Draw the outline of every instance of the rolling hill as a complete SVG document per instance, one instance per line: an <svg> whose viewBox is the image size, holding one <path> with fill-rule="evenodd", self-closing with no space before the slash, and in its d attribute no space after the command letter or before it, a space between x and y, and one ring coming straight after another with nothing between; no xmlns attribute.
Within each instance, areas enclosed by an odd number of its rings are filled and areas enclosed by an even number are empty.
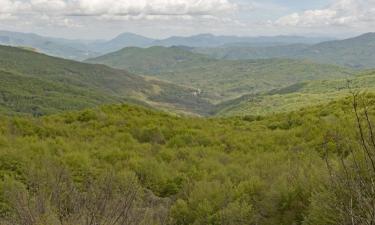
<svg viewBox="0 0 375 225"><path fill-rule="evenodd" d="M296 111L309 106L324 104L350 96L352 92L364 92L375 93L375 71L366 71L348 79L328 80L313 81L297 83L287 87L253 95L245 95L239 98L225 102L216 106L218 116L233 116L256 115L264 115L276 113Z"/></svg>
<svg viewBox="0 0 375 225"><path fill-rule="evenodd" d="M288 58L309 59L319 63L324 63L333 64L355 68L363 69L364 68L375 68L375 33L368 33L360 36L343 40L337 40L325 42L313 45L304 45L298 44L278 46L257 47L239 46L212 48L199 48L194 50L195 52L204 54L221 59L261 59L278 57L279 58Z"/></svg>
<svg viewBox="0 0 375 225"><path fill-rule="evenodd" d="M296 57L302 57L312 59L315 61L347 66L355 68L375 68L375 33L368 33L357 37L344 40L336 41L324 42L313 46L307 49L296 55Z"/></svg>
<svg viewBox="0 0 375 225"><path fill-rule="evenodd" d="M166 72L171 72L183 68L198 67L218 61L210 58L204 55L196 54L179 47L169 47L171 48L157 46L155 47L145 48L131 47L125 48L119 51L111 53L91 59L86 60L86 62L104 64L115 68L126 69L129 71L144 74L160 74Z"/></svg>
<svg viewBox="0 0 375 225"><path fill-rule="evenodd" d="M284 59L244 60L221 60L210 58L201 54L191 52L179 47L152 47L147 49L135 48L125 48L117 52L112 53L92 59L87 60L87 62L104 64L115 68L124 69L144 75L156 77L165 80L178 84L191 86L199 89L203 96L216 102L219 102L245 94L273 90L271 89L280 88L304 81L313 80L345 78L352 75L352 71L341 67L323 64L319 64L304 60Z"/></svg>
<svg viewBox="0 0 375 225"><path fill-rule="evenodd" d="M332 178L325 167L323 141L327 142L331 153L341 150L331 135L335 131L341 131L348 143L356 143L354 124L347 122L354 120L350 105L346 100L332 104L304 109L298 112L253 119L249 118L213 119L178 117L134 106L122 105L110 106L37 118L13 117L0 116L0 223L8 225L7 220L20 225L29 218L20 215L32 215L35 221L51 224L61 223L84 224L88 217L102 225L114 218L127 219L130 215L134 225L147 224L164 224L166 220L173 224L262 224L266 225L283 224L298 224L304 221L323 221L317 224L339 224L342 218L340 213L333 210L335 217L326 219L325 212L313 212L317 204L330 208L332 202L320 197L329 195L333 190L322 189L318 184L329 185ZM123 204L129 212L123 215Z"/></svg>
<svg viewBox="0 0 375 225"><path fill-rule="evenodd" d="M178 86L173 84L131 74L123 70L113 69L106 66L81 63L48 56L20 48L0 46L0 107L2 111L39 115L67 110L79 109L96 105L120 102L131 102L163 108L176 111L204 114L211 105L196 94L197 90L192 88Z"/></svg>
<svg viewBox="0 0 375 225"><path fill-rule="evenodd" d="M296 55L300 54L301 51L308 49L311 45L301 44L293 44L289 45L267 46L253 47L255 46L226 46L215 48L196 48L192 49L193 52L207 55L214 58L218 59L237 60L260 59L283 58L296 58Z"/></svg>

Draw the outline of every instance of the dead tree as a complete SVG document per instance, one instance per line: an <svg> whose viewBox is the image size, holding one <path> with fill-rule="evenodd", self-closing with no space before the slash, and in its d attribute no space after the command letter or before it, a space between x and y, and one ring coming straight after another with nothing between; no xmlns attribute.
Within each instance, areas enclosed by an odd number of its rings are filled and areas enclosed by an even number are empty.
<svg viewBox="0 0 375 225"><path fill-rule="evenodd" d="M354 112L356 128L356 141L335 139L336 146L339 153L337 166L336 167L328 157L329 153L326 148L326 162L330 177L329 189L334 193L336 201L335 204L336 210L340 215L341 221L339 221L340 225L375 225L375 132L372 121L371 123L368 99L365 95L360 94L356 92L352 92L352 107Z"/></svg>

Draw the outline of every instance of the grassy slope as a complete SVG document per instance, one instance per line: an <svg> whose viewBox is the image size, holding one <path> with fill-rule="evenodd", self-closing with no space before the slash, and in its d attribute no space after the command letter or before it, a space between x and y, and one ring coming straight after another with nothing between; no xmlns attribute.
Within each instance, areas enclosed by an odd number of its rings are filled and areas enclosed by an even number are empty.
<svg viewBox="0 0 375 225"><path fill-rule="evenodd" d="M315 81L300 83L284 88L257 95L248 95L241 98L226 102L218 106L218 115L226 116L243 115L262 115L271 113L286 112L294 111L307 106L322 104L350 95L350 91L362 91L375 92L375 71L368 71L350 79L329 80L321 81Z"/></svg>
<svg viewBox="0 0 375 225"><path fill-rule="evenodd" d="M182 87L153 79L148 79L134 75L122 70L113 69L106 66L86 64L52 57L19 48L0 46L0 69L1 91L5 96L8 95L1 103L1 109L9 111L16 111L22 113L44 114L69 109L78 109L99 104L108 103L130 101L140 101L151 105L178 111L185 111L193 113L203 113L209 110L210 104L197 96L192 95L197 90L190 88ZM20 101L16 100L18 97Z"/></svg>
<svg viewBox="0 0 375 225"><path fill-rule="evenodd" d="M162 79L185 85L193 86L202 90L203 96L216 102L218 102L245 94L250 93L256 93L286 86L299 82L310 80L331 79L343 78L351 75L351 71L337 66L318 64L306 61L283 59L253 60L232 61L228 60L219 60L208 58L203 55L194 53L175 47L170 48L158 47L153 47L148 49L132 48L126 48L120 51L89 60L89 62L96 63L102 63L111 66L128 70L146 75L155 76Z"/></svg>

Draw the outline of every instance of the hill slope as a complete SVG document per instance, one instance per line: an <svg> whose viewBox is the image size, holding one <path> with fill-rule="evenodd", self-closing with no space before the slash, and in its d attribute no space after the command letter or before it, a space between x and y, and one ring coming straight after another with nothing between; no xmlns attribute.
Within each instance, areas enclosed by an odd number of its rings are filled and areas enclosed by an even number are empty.
<svg viewBox="0 0 375 225"><path fill-rule="evenodd" d="M298 83L281 89L276 89L269 92L263 93L256 95L245 95L240 98L225 102L217 106L217 115L226 116L262 115L273 113L296 111L302 108L309 106L323 104L343 98L351 95L352 91L366 92L375 93L375 71L367 71L349 79L328 80L320 81L314 81Z"/></svg>
<svg viewBox="0 0 375 225"><path fill-rule="evenodd" d="M294 44L290 45L268 46L261 47L243 46L233 46L213 48L196 48L191 51L203 54L219 59L239 60L258 59L283 58L294 58L302 51L308 49L311 45L299 44Z"/></svg>
<svg viewBox="0 0 375 225"><path fill-rule="evenodd" d="M313 46L303 51L295 57L302 57L314 59L316 61L348 66L356 68L375 68L375 33L368 33L357 37L339 41L334 41L326 42L319 44Z"/></svg>
<svg viewBox="0 0 375 225"><path fill-rule="evenodd" d="M340 40L325 42L309 46L310 45L288 45L280 46L258 47L250 47L244 46L212 48L200 48L193 50L196 52L206 54L217 58L226 59L256 59L280 57L285 58L303 58L312 60L316 62L340 65L355 68L375 68L375 33L368 33L363 35L345 40Z"/></svg>
<svg viewBox="0 0 375 225"><path fill-rule="evenodd" d="M192 86L200 89L203 95L216 101L220 101L248 93L256 93L286 86L303 81L312 80L344 78L351 75L351 71L337 66L313 63L308 61L284 59L252 60L220 60L209 58L203 55L191 52L178 47L164 48L166 47L153 47L148 49L132 48L128 48L96 58L88 60L88 62L105 64L117 68L126 69L130 71L145 75L152 76L179 84Z"/></svg>
<svg viewBox="0 0 375 225"><path fill-rule="evenodd" d="M138 101L155 106L177 110L199 113L206 111L211 105L194 94L196 90L191 88L183 87L153 79L147 79L140 76L134 75L122 70L113 69L106 66L98 65L86 64L73 61L60 59L18 48L0 46L0 83L2 96L1 107L3 110L16 111L22 113L42 114L69 109L77 109L105 103L109 103L127 101ZM28 103L20 106L22 101ZM39 86L34 89L33 85Z"/></svg>
<svg viewBox="0 0 375 225"><path fill-rule="evenodd" d="M171 47L169 48L156 46L158 47L143 48L133 47L128 47L116 52L111 53L91 59L86 60L86 62L95 63L99 63L111 66L112 67L122 69L126 69L129 71L144 74L158 74L183 68L189 68L215 62L216 60L208 58L207 56L193 53L185 50L179 47Z"/></svg>
<svg viewBox="0 0 375 225"><path fill-rule="evenodd" d="M100 205L101 216L95 220L109 220L122 211L115 207L130 193L125 203L129 208L125 220L130 215L135 224L162 224L166 221L176 224L210 224L249 224L297 224L306 219L307 212L315 204L310 202L312 194L323 189L318 185L330 181L324 163L322 142L326 141L330 151L335 152L335 138L327 139L335 130L345 131L345 140L352 141L355 132L351 123L350 104L342 102L321 107L311 108L295 113L274 116L252 121L248 118L218 119L180 118L136 107L124 106L107 106L96 109L38 118L0 117L0 224L5 218L22 225L23 213L32 213L34 219L45 224L55 224L58 219L75 224L84 224L83 220L100 211L95 206ZM317 213L308 216L315 218L326 218ZM42 206L48 206L38 210L29 211ZM77 205L77 199L83 200ZM337 215L337 222L342 218Z"/></svg>

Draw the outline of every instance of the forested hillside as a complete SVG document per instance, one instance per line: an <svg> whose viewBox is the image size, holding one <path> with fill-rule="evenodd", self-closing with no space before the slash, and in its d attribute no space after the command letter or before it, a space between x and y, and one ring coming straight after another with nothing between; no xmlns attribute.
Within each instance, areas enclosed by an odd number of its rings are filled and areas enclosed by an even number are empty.
<svg viewBox="0 0 375 225"><path fill-rule="evenodd" d="M335 40L312 45L296 44L288 45L266 46L248 46L244 45L234 46L225 46L217 48L200 48L194 49L194 52L201 53L220 59L253 59L282 58L286 58L309 59L319 63L326 63L361 69L365 68L370 69L375 67L375 33L368 33L360 36L343 40Z"/></svg>
<svg viewBox="0 0 375 225"><path fill-rule="evenodd" d="M313 80L326 80L351 77L354 71L345 68L324 64L318 64L304 60L282 59L252 60L220 60L209 58L203 55L190 52L182 48L176 47L167 48L163 47L153 47L148 49L134 48L124 48L123 50L96 58L88 60L88 62L105 64L116 68L125 69L137 73L145 75L152 76L179 84L199 88L203 96L210 99L214 102L218 102L250 93L257 93L262 91L266 91L291 85L298 82Z"/></svg>
<svg viewBox="0 0 375 225"><path fill-rule="evenodd" d="M326 103L349 96L351 92L366 91L364 92L375 93L375 71L366 71L354 76L346 79L330 80L314 81L297 83L287 87L253 95L244 95L239 98L224 102L216 106L216 114L222 116L233 116L256 115L263 115L275 113L295 111L308 106L316 105Z"/></svg>
<svg viewBox="0 0 375 225"><path fill-rule="evenodd" d="M80 109L102 104L107 104L119 102L131 102L158 107L174 111L203 114L210 110L210 104L196 95L197 89L183 87L154 79L149 79L129 73L123 70L113 69L106 66L86 64L52 57L24 49L0 46L0 111L40 115L68 110Z"/></svg>
<svg viewBox="0 0 375 225"><path fill-rule="evenodd" d="M117 105L38 118L0 117L0 212L1 224L88 224L88 220L95 224L226 224L230 225L255 224L271 225L280 224L329 225L351 220L344 208L352 196L331 184L325 158L337 165L341 151L347 146L360 153L360 148L356 143L355 117L350 98L322 106L304 109L297 112L266 117L250 117L226 119L206 119L177 117L132 106ZM374 97L368 96L365 100L370 102L367 115L372 118ZM361 202L356 202L355 210L360 216ZM330 172L336 171L336 165Z"/></svg>
<svg viewBox="0 0 375 225"><path fill-rule="evenodd" d="M193 52L203 54L217 59L238 60L261 59L284 58L295 58L296 55L300 54L301 51L308 49L312 45L300 44L292 44L290 45L263 46L225 46L214 48L196 48L192 49Z"/></svg>
<svg viewBox="0 0 375 225"><path fill-rule="evenodd" d="M314 61L334 64L347 66L355 68L375 68L375 33L368 33L357 37L343 40L339 41L335 41L325 42L315 45L299 54L296 57L313 59Z"/></svg>

